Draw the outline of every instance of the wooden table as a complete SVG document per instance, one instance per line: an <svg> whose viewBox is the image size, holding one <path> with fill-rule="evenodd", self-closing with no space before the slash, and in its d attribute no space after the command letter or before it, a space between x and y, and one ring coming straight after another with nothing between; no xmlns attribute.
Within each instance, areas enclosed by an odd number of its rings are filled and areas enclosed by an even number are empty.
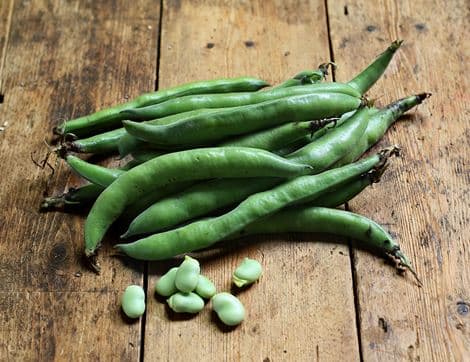
<svg viewBox="0 0 470 362"><path fill-rule="evenodd" d="M469 130L468 56L469 10L467 1L321 1L198 1L116 0L112 1L4 0L0 1L0 127L1 186L0 237L0 360L98 360L275 361L360 360L461 361L470 359ZM255 75L276 83L303 69L331 60L339 64L334 79L348 80L395 39L406 40L384 76L369 94L381 105L405 95L428 90L434 96L389 131L378 147L397 143L403 147L403 158L395 159L379 185L375 185L348 205L349 209L374 218L392 231L414 264L425 285L419 289L408 274L405 278L380 258L350 248L348 241L309 235L281 235L245 245L202 263L203 272L215 281L220 290L229 288L230 273L245 255L261 260L265 270L261 282L239 295L249 314L240 328L228 332L215 323L209 308L191 319L174 317L153 294L154 281L170 264L149 265L124 261L111 256L116 235L109 236L102 251L102 274L96 277L82 262L83 215L37 212L43 193L57 193L79 182L61 161L55 165L55 173L36 167L30 157L38 159L48 150L43 143L56 123L134 97L142 92L199 79L247 75ZM147 287L148 307L146 318L134 323L125 322L119 310L119 298L124 288L133 282Z"/></svg>

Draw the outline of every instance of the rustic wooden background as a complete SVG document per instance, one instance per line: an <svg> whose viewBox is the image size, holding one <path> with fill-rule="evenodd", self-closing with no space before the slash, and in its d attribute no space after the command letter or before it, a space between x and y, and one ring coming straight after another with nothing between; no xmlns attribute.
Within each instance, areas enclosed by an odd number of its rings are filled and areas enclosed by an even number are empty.
<svg viewBox="0 0 470 362"><path fill-rule="evenodd" d="M75 360L316 361L320 360L413 361L470 361L469 107L469 4L466 0L339 1L317 0L238 1L76 0L0 0L0 203L0 360ZM354 200L348 208L376 219L392 231L414 264L425 285L419 289L410 277L398 275L388 263L367 253L351 250L347 241L300 235L285 235L245 245L202 263L202 269L222 289L228 288L231 272L245 255L261 260L265 271L261 282L239 295L248 310L248 318L239 328L228 332L214 322L209 307L192 319L175 318L152 294L157 275L169 265L132 264L112 257L109 245L102 248L102 274L97 278L81 262L83 215L37 212L43 192L60 192L78 182L60 162L54 175L33 165L30 155L39 158L45 153L44 141L56 123L134 97L142 92L198 79L255 75L276 83L298 71L333 59L338 65L334 78L346 81L396 38L406 41L382 79L369 94L383 104L402 96L423 91L433 92L433 97L390 131L380 145L396 143L403 147L403 158L395 160L381 183ZM146 318L132 324L124 320L118 307L122 289L132 283L148 285L148 307Z"/></svg>

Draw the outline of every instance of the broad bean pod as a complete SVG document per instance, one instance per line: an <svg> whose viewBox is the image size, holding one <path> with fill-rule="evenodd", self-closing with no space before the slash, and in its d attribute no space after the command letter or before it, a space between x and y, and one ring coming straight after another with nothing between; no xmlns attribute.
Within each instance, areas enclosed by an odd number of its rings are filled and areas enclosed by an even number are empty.
<svg viewBox="0 0 470 362"><path fill-rule="evenodd" d="M54 128L54 133L61 135L71 133L80 136L105 129L116 128L120 126L125 116L120 113L124 109L144 107L153 104L163 102L169 99L175 98L192 94L217 93L221 93L243 91L255 91L260 89L269 85L269 84L262 80L248 77L242 77L240 78L233 78L194 82L185 84L159 91L143 94L129 102L105 109L92 114L67 121L57 127Z"/></svg>
<svg viewBox="0 0 470 362"><path fill-rule="evenodd" d="M350 165L335 169L326 171L320 174L312 176L302 176L286 182L268 191L261 192L250 196L231 211L221 216L197 221L182 227L150 236L128 244L116 244L116 248L131 257L142 260L161 260L208 247L245 227L252 222L277 211L296 202L302 201L307 202L341 183L351 180L377 166L382 166L385 161L392 151L387 150Z"/></svg>
<svg viewBox="0 0 470 362"><path fill-rule="evenodd" d="M346 94L355 97L360 97L361 93L354 88L346 84L342 83L329 82L306 85L302 85L285 88L277 88L260 92L229 93L219 94L211 94L195 95L177 98L151 106L126 110L122 111L126 119L143 121L199 109L223 108L236 107L246 105L250 105L272 100L298 95L304 95L321 92L336 93Z"/></svg>
<svg viewBox="0 0 470 362"><path fill-rule="evenodd" d="M257 220L240 231L239 235L247 236L251 235L271 233L311 232L326 233L351 238L363 243L397 259L401 265L407 268L417 277L415 272L409 260L401 250L399 245L395 242L391 235L378 224L372 220L360 215L351 212L340 210L308 205L304 205L282 210L261 220Z"/></svg>
<svg viewBox="0 0 470 362"><path fill-rule="evenodd" d="M225 148L205 148L172 153L161 156L144 163L130 170L122 175L102 192L91 209L85 224L85 233L86 255L92 256L109 226L124 212L125 208L141 198L152 190L181 181L188 181L221 177L293 177L311 172L311 166L304 165L284 159L269 152L251 148L233 147Z"/></svg>
<svg viewBox="0 0 470 362"><path fill-rule="evenodd" d="M371 119L362 137L358 141L355 147L351 151L335 164L336 167L353 162L372 146L380 140L391 125L402 115L407 111L423 102L427 98L432 95L429 93L422 93L415 95L409 96L398 100L390 104L384 108L377 111Z"/></svg>
<svg viewBox="0 0 470 362"><path fill-rule="evenodd" d="M360 98L340 93L318 93L287 97L251 105L227 108L207 115L201 115L183 119L171 124L161 126L138 123L130 121L123 121L124 126L128 132L138 138L162 147L186 147L213 144L227 138L252 132L290 122L313 120L339 116L360 106L362 102Z"/></svg>
<svg viewBox="0 0 470 362"><path fill-rule="evenodd" d="M399 40L396 40L367 67L355 77L347 83L347 84L356 89L362 94L366 93L376 82L382 75L385 71L397 50L399 49L403 41Z"/></svg>
<svg viewBox="0 0 470 362"><path fill-rule="evenodd" d="M208 214L212 211L240 202L251 194L267 190L282 182L282 179L262 178L255 181L250 179L230 180L213 180L197 184L172 196L167 197L155 203L136 217L132 222L123 237L165 230L185 221ZM314 168L314 174L323 171L343 157L353 148L364 132L368 123L368 110L365 106L359 110L340 126L334 129L323 137L315 141L286 157L294 161L309 164Z"/></svg>

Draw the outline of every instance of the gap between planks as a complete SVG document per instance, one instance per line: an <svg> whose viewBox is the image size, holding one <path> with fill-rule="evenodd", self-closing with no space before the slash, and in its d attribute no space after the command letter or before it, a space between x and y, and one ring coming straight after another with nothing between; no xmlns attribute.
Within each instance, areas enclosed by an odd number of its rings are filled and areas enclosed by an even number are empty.
<svg viewBox="0 0 470 362"><path fill-rule="evenodd" d="M156 57L155 82L154 90L158 92L159 86L159 80L160 64L162 24L164 1L160 0L160 10L158 20L158 26L156 26L157 32L157 42L155 55ZM145 360L145 343L146 327L147 313L146 311L142 319L141 328L139 361L142 362ZM148 292L149 286L148 278L149 272L149 262L145 261L144 263L143 286L144 291L146 296L150 295Z"/></svg>
<svg viewBox="0 0 470 362"><path fill-rule="evenodd" d="M351 239L347 239L347 241L349 252L349 256L352 284L354 303L355 325L357 333L357 342L360 362L364 361L363 352L363 347L360 324L360 304L358 296L358 287L357 276L356 271L354 266L355 260L355 256L353 252L353 247ZM335 64L334 50L331 34L330 20L329 15L328 4L328 0L324 0L324 4L326 23L328 38L329 51L330 61ZM335 65L331 67L332 80L336 82ZM348 203L347 202L344 204L345 210L349 211ZM348 8L345 5L345 14Z"/></svg>
<svg viewBox="0 0 470 362"><path fill-rule="evenodd" d="M1 48L0 69L0 104L3 103L4 98L3 79L3 71L6 59L6 52L8 45L11 26L14 6L14 0L10 0L9 4L9 8L6 21L5 32L5 37L2 49Z"/></svg>

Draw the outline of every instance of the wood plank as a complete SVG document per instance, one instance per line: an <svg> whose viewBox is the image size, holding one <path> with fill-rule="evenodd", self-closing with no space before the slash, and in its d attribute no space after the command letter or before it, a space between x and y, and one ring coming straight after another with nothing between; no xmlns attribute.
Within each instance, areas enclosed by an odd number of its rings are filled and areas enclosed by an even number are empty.
<svg viewBox="0 0 470 362"><path fill-rule="evenodd" d="M154 299L153 288L158 276L170 268L168 263L154 264L150 271L144 357L148 360L243 360L290 360L294 361L339 360L347 356L350 361L359 359L348 247L316 242L313 237L298 236L278 236L271 239L243 245L222 255L202 261L202 271L216 283L219 291L230 290L231 273L246 255L262 262L265 272L260 283L238 295L247 309L247 320L233 331L222 330L208 307L194 318L188 319L170 314L162 301ZM159 86L164 87L193 80L232 76L255 75L276 83L306 68L312 68L329 58L324 1L269 2L263 1L246 2L234 1L165 1L163 11Z"/></svg>
<svg viewBox="0 0 470 362"><path fill-rule="evenodd" d="M2 77L6 53L5 51L7 46L9 33L11 24L12 13L14 2L14 0L6 0L1 2L0 3L0 94L1 96L3 91L2 82Z"/></svg>
<svg viewBox="0 0 470 362"><path fill-rule="evenodd" d="M61 119L82 115L153 89L155 80L159 10L159 1L95 1L31 1L19 1L15 3L4 71L5 102L0 117L0 124L8 120L8 126L2 135L0 149L2 184L0 191L1 208L0 251L0 313L2 319L0 333L0 360L111 360L118 356L123 360L138 359L140 351L140 323L129 324L119 313L119 298L125 287L132 283L142 283L141 266L130 264L126 269L119 260L110 257L110 246L102 249L102 274L98 277L82 264L84 216L58 213L40 214L37 210L44 191L59 193L76 182L62 162L58 163L52 179L49 169L38 169L30 159L30 153L39 160L47 151L42 140L50 136L51 128Z"/></svg>
<svg viewBox="0 0 470 362"><path fill-rule="evenodd" d="M394 161L383 182L352 203L352 210L371 216L393 232L405 251L409 255L424 283L419 289L410 277L404 278L396 274L380 260L363 252L354 253L359 304L362 351L365 360L388 361L404 360L423 361L467 361L470 355L469 312L470 295L469 202L469 159L468 148L470 131L468 119L469 81L465 75L468 61L469 8L465 1L444 2L419 0L409 1L347 2L347 11L343 3L329 2L329 9L332 40L335 59L339 65L338 79L346 79L395 38L405 39L405 43L384 78L371 92L371 97L378 97L381 104L406 95L424 91L432 92L433 96L413 114L410 120L397 124L388 134L380 145L399 143L404 149L402 160Z"/></svg>

